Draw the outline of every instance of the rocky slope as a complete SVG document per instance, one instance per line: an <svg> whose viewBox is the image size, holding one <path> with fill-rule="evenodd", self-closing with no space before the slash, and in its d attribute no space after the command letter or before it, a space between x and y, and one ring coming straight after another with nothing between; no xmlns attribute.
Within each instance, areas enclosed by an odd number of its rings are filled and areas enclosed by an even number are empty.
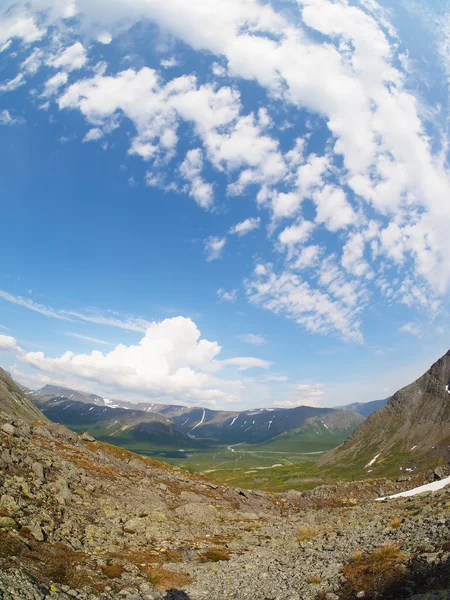
<svg viewBox="0 0 450 600"><path fill-rule="evenodd" d="M14 417L28 422L38 420L46 421L47 420L44 416L24 394L17 384L11 378L7 372L0 368L0 416Z"/></svg>
<svg viewBox="0 0 450 600"><path fill-rule="evenodd" d="M356 598L409 598L415 593L448 587L450 547L450 493L445 489L435 494L376 503L376 496L395 493L404 486L422 483L423 475L405 483L384 481L327 485L305 493L293 491L278 495L219 486L206 479L74 433L61 425L1 417L0 421L0 597L4 600L76 599L81 600L266 600L348 600Z"/></svg>
<svg viewBox="0 0 450 600"><path fill-rule="evenodd" d="M322 459L322 464L336 467L350 465L364 473L383 474L397 470L413 472L422 466L447 463L450 457L450 350L427 370L427 372L413 383L396 392L385 406L373 414L351 435L349 439Z"/></svg>

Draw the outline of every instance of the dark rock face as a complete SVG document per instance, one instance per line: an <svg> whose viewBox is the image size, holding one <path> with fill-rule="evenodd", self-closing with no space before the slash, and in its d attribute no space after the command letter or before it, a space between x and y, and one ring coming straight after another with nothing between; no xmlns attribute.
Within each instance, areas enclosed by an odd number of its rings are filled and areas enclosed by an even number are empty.
<svg viewBox="0 0 450 600"><path fill-rule="evenodd" d="M369 463L375 456L379 456L373 464L374 472L376 465L391 459L393 464L396 456L409 456L405 459L411 463L411 469L422 464L424 457L433 456L438 460L439 455L445 463L450 456L450 350L427 370L427 372L413 383L396 392L385 406L370 416L352 435L345 443L324 457L322 464L342 464L354 461Z"/></svg>

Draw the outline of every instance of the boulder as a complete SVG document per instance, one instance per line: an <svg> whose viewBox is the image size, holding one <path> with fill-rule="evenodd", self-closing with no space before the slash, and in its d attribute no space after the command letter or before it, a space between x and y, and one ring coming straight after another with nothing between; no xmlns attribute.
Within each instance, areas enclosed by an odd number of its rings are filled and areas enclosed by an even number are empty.
<svg viewBox="0 0 450 600"><path fill-rule="evenodd" d="M441 466L436 467L433 472L435 479L441 480L441 479L445 478L445 474Z"/></svg>
<svg viewBox="0 0 450 600"><path fill-rule="evenodd" d="M32 465L32 469L33 473L38 480L42 481L46 480L45 479L44 469L42 464L38 462L34 462Z"/></svg>
<svg viewBox="0 0 450 600"><path fill-rule="evenodd" d="M81 440L89 442L93 442L97 441L95 439L89 432L82 433Z"/></svg>
<svg viewBox="0 0 450 600"><path fill-rule="evenodd" d="M1 430L5 433L12 436L13 435L16 433L16 430L14 426L8 423L4 423L1 427Z"/></svg>

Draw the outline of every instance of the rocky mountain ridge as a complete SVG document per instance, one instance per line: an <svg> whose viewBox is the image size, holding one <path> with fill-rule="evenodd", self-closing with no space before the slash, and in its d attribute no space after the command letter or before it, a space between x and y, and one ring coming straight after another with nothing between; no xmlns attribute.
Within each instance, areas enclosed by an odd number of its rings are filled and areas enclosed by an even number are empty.
<svg viewBox="0 0 450 600"><path fill-rule="evenodd" d="M450 350L437 361L417 380L401 389L392 396L386 405L374 413L340 446L321 459L321 464L337 466L350 464L359 467L361 473L386 474L400 470L411 473L420 468L437 464L447 464L450 458Z"/></svg>

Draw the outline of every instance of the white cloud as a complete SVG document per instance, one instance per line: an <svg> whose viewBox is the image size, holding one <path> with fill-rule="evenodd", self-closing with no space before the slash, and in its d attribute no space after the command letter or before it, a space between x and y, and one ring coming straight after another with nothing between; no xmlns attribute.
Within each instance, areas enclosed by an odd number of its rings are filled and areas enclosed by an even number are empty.
<svg viewBox="0 0 450 600"><path fill-rule="evenodd" d="M61 51L55 56L48 59L47 64L56 69L62 69L68 71L80 70L87 62L86 50L80 42L76 42L71 46L67 47Z"/></svg>
<svg viewBox="0 0 450 600"><path fill-rule="evenodd" d="M0 124L5 125L9 125L13 123L13 118L10 113L9 110L5 109L5 110L0 111Z"/></svg>
<svg viewBox="0 0 450 600"><path fill-rule="evenodd" d="M20 360L36 369L44 380L50 381L86 389L98 389L135 396L159 399L163 401L181 401L188 404L227 402L239 402L239 395L246 387L239 381L219 378L213 373L224 367L234 367L239 371L255 368L269 368L270 362L251 357L240 357L218 360L221 348L217 342L210 342L202 337L195 323L190 318L174 317L163 321L150 323L144 335L138 344L128 346L120 344L108 353L95 350L88 354L78 354L68 351L55 358L48 357L42 352L26 352L18 346L14 338L0 335L0 348L14 351Z"/></svg>
<svg viewBox="0 0 450 600"><path fill-rule="evenodd" d="M0 350L11 351L12 351L16 349L18 345L16 339L13 337L0 334Z"/></svg>
<svg viewBox="0 0 450 600"><path fill-rule="evenodd" d="M213 63L212 67L212 71L215 76L218 77L224 77L227 75L227 71L226 70L223 66L218 63Z"/></svg>
<svg viewBox="0 0 450 600"><path fill-rule="evenodd" d="M28 74L32 75L37 73L42 64L44 54L42 50L36 47L31 53L21 64L21 68Z"/></svg>
<svg viewBox="0 0 450 600"><path fill-rule="evenodd" d="M91 128L86 134L83 139L83 142L96 141L102 138L104 134L103 135L103 131L100 128L96 127L95 128Z"/></svg>
<svg viewBox="0 0 450 600"><path fill-rule="evenodd" d="M287 246L293 246L291 245L301 244L307 241L311 235L314 228L314 224L309 221L304 220L297 224L287 227L281 232L279 236L279 240L280 244Z"/></svg>
<svg viewBox="0 0 450 600"><path fill-rule="evenodd" d="M25 79L22 73L19 73L16 77L3 83L0 83L0 93L8 92L16 90L18 88L26 83Z"/></svg>
<svg viewBox="0 0 450 600"><path fill-rule="evenodd" d="M180 172L184 179L189 182L189 195L203 208L209 208L213 202L213 188L212 184L206 182L202 179L201 174L203 167L203 158L201 149L197 148L189 151L186 156L180 167Z"/></svg>
<svg viewBox="0 0 450 600"><path fill-rule="evenodd" d="M111 311L102 314L77 312L73 310L57 310L47 306L37 303L30 299L19 296L15 296L3 290L0 290L0 298L6 301L26 308L47 317L70 322L77 321L81 321L110 326L129 331L140 332L145 332L150 322L140 318L120 315Z"/></svg>
<svg viewBox="0 0 450 600"><path fill-rule="evenodd" d="M178 62L174 55L171 57L167 59L162 59L161 62L161 66L166 69L169 68L173 67L178 65Z"/></svg>
<svg viewBox="0 0 450 600"><path fill-rule="evenodd" d="M353 306L351 301L356 297L353 288L342 287L334 275L328 280L324 279L322 285L334 284L334 294L338 297L334 298L332 294L314 288L306 281L299 276L288 270L278 275L274 272L271 265L261 265L255 269L254 277L246 282L246 290L250 301L266 309L278 314L283 314L301 324L310 332L325 334L332 332L337 333L346 339L358 342L362 342L362 335L360 331L359 310L357 306Z"/></svg>
<svg viewBox="0 0 450 600"><path fill-rule="evenodd" d="M68 75L64 71L56 74L46 81L43 93L43 97L49 97L53 96L58 93L59 89L67 83L68 79Z"/></svg>
<svg viewBox="0 0 450 600"><path fill-rule="evenodd" d="M237 298L238 291L237 289L233 289L229 291L228 291L223 288L221 288L217 290L217 294L220 300L224 301L235 302L236 302Z"/></svg>
<svg viewBox="0 0 450 600"><path fill-rule="evenodd" d="M102 71L72 84L58 100L60 108L79 109L94 130L112 128L128 118L135 128L129 151L166 169L176 154L180 122L190 125L199 156L227 178L229 195L240 194L254 186L258 205L271 211L274 231L279 219L289 219L284 232L296 227L309 198L316 208L316 234L332 235L333 260L343 268L339 281L356 288L352 277L367 282L379 268L395 270L387 285L375 284L388 299L435 309L438 296L444 297L450 286L450 204L449 170L443 157L449 141L445 122L434 140L429 139L422 98L417 100L410 89L398 54L400 46L397 34L376 2L365 0L359 4L326 0L301 0L296 18L256 0L216 0L213 5L172 0L129 0L110 0L107 12L101 0L34 0L30 2L9 2L0 11L0 45L15 37L29 44L42 39L47 28L52 32L51 44L66 39L68 17L78 16L77 23L70 23L71 43L48 60L63 70L85 66L87 44L108 31L108 39L130 29L135 23L147 19L193 48L216 58L210 72L216 78L230 77L230 86L219 87L218 82L201 85L196 77L188 74L165 82L152 68L131 69L106 76ZM238 93L238 78L262 87L280 108L311 113L308 132L288 153L281 149L281 123L273 127L274 108L251 113ZM306 269L331 252L315 238L307 249L292 248L287 254L288 269ZM201 206L210 208L212 192L199 173L190 171L188 191ZM313 134L315 114L322 130L330 133L320 154L307 154L309 136ZM306 285L315 298L322 294L322 283L309 270ZM24 72L35 73L42 56L32 54L22 65ZM165 189L179 184L156 172L151 180ZM3 92L23 83L21 75L3 85ZM372 238L366 234L368 220L376 222ZM441 35L444 60L448 34ZM179 174L180 161L173 170Z"/></svg>
<svg viewBox="0 0 450 600"><path fill-rule="evenodd" d="M85 341L91 342L96 344L105 345L114 345L109 342L96 338L80 334L74 333L67 333L66 335Z"/></svg>
<svg viewBox="0 0 450 600"><path fill-rule="evenodd" d="M226 237L209 236L208 238L204 240L204 249L206 256L206 260L209 262L219 259L221 257L224 247L226 243Z"/></svg>
<svg viewBox="0 0 450 600"><path fill-rule="evenodd" d="M316 206L317 213L315 219L317 223L323 223L331 232L335 232L356 222L356 216L351 206L347 200L345 193L342 189L331 185L327 185L321 190L317 190L312 196Z"/></svg>
<svg viewBox="0 0 450 600"><path fill-rule="evenodd" d="M315 384L297 384L289 393L289 398L285 400L279 400L274 402L275 406L287 408L291 408L304 405L311 406L319 406L324 396L324 385L320 383Z"/></svg>
<svg viewBox="0 0 450 600"><path fill-rule="evenodd" d="M401 333L407 333L417 337L421 337L422 334L421 327L417 324L410 322L408 322L401 326L398 331Z"/></svg>
<svg viewBox="0 0 450 600"><path fill-rule="evenodd" d="M269 361L252 357L236 357L234 358L227 359L220 361L221 365L225 365L236 366L239 371L244 371L253 368L257 368L268 369L273 364Z"/></svg>
<svg viewBox="0 0 450 600"><path fill-rule="evenodd" d="M255 218L249 218L243 221L238 223L229 229L229 234L236 234L239 236L245 235L250 232L259 228L260 224L260 218L259 217Z"/></svg>
<svg viewBox="0 0 450 600"><path fill-rule="evenodd" d="M97 39L98 42L105 45L109 45L112 41L112 35L108 32L105 31L98 34Z"/></svg>
<svg viewBox="0 0 450 600"><path fill-rule="evenodd" d="M239 335L238 338L243 341L250 344L255 345L262 345L266 343L268 343L267 342L266 338L262 335L261 335L249 333L247 334Z"/></svg>

